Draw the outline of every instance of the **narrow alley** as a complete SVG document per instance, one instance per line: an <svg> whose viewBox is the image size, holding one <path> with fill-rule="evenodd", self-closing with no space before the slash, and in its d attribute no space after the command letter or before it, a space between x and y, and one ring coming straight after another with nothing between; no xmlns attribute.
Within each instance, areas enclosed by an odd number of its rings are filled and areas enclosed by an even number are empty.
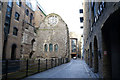
<svg viewBox="0 0 120 80"><path fill-rule="evenodd" d="M23 80L27 80L33 78L97 78L97 76L91 71L87 65L84 60L79 59L73 60L73 59L68 63L64 64L57 67L55 67L46 71L33 75L26 78Z"/></svg>

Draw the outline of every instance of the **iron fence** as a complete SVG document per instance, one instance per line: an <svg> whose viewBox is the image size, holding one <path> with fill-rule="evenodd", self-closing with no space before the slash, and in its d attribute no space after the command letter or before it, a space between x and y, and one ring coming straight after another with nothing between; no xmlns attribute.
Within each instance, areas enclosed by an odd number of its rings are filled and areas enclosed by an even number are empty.
<svg viewBox="0 0 120 80"><path fill-rule="evenodd" d="M68 62L68 58L54 58L50 59L45 59L31 60L32 59L28 60L29 59L25 60L2 60L2 80L5 80L10 79L8 80L12 79L10 80L17 79L21 79L28 76L32 75L36 73L42 72L44 71L60 65Z"/></svg>

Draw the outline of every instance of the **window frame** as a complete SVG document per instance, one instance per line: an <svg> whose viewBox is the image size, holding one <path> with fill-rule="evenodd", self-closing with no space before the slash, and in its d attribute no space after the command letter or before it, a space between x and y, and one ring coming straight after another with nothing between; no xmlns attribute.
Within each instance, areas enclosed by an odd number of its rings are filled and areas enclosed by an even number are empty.
<svg viewBox="0 0 120 80"><path fill-rule="evenodd" d="M53 52L53 44L51 42L49 45L49 52ZM52 49L51 50L51 48L52 48Z"/></svg>
<svg viewBox="0 0 120 80"><path fill-rule="evenodd" d="M30 23L32 24L33 17L33 13L30 13Z"/></svg>
<svg viewBox="0 0 120 80"><path fill-rule="evenodd" d="M80 17L80 21L81 23L85 20L84 19L83 17Z"/></svg>
<svg viewBox="0 0 120 80"><path fill-rule="evenodd" d="M29 10L27 8L25 12L28 17L29 15Z"/></svg>
<svg viewBox="0 0 120 80"><path fill-rule="evenodd" d="M57 52L58 52L58 44L55 44L54 47L54 51Z"/></svg>
<svg viewBox="0 0 120 80"><path fill-rule="evenodd" d="M22 4L21 0L16 0L16 3L20 8Z"/></svg>
<svg viewBox="0 0 120 80"><path fill-rule="evenodd" d="M44 52L48 52L48 45L46 44L44 44Z"/></svg>
<svg viewBox="0 0 120 80"><path fill-rule="evenodd" d="M20 15L18 12L15 12L15 20L19 21Z"/></svg>
<svg viewBox="0 0 120 80"><path fill-rule="evenodd" d="M13 27L13 35L16 36L18 35L18 29L15 27Z"/></svg>

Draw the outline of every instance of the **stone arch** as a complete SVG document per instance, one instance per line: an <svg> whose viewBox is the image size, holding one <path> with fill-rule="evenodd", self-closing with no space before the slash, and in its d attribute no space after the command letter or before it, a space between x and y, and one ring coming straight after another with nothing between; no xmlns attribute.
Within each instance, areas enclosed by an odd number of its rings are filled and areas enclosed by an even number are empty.
<svg viewBox="0 0 120 80"><path fill-rule="evenodd" d="M94 38L94 72L97 73L98 71L98 43L96 35Z"/></svg>
<svg viewBox="0 0 120 80"><path fill-rule="evenodd" d="M103 77L106 78L110 78L112 77L114 79L120 79L120 65L119 61L120 63L120 57L119 59L120 55L120 34L119 36L120 32L120 28L119 30L120 24L120 17L119 12L120 14L120 7L119 9L115 11L115 12L111 14L104 24L101 30L102 30L102 44L103 52L102 50L103 54L103 74L104 72Z"/></svg>

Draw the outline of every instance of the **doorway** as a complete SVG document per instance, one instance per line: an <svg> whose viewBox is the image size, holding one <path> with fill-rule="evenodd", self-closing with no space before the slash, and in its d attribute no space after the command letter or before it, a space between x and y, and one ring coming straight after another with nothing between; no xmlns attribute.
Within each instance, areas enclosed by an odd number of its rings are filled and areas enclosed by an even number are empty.
<svg viewBox="0 0 120 80"><path fill-rule="evenodd" d="M120 14L120 9L116 11L111 15L110 16L105 23L102 29L102 38L103 54L103 73L104 71L103 77L106 78L111 78L111 77L115 79L116 79L120 78L119 75L120 77L120 57L119 59L120 55L120 28L119 30L120 24L120 16L119 12Z"/></svg>

